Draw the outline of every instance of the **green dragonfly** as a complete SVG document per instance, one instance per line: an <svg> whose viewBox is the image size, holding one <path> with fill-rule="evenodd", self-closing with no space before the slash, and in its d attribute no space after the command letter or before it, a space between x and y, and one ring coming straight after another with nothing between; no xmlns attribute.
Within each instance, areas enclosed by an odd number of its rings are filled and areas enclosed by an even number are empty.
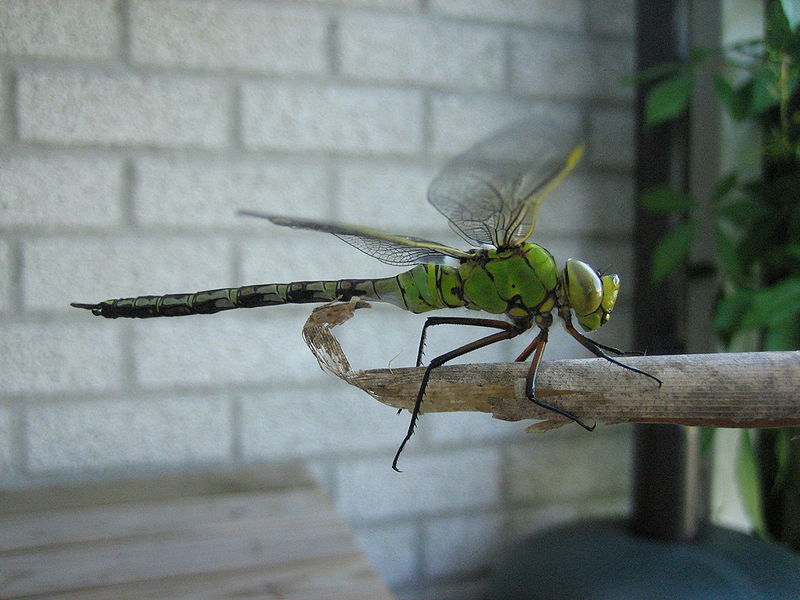
<svg viewBox="0 0 800 600"><path fill-rule="evenodd" d="M539 332L515 360L522 361L532 358L526 381L526 395L533 403L571 419L589 431L593 429L571 413L535 396L536 378L555 310L571 336L595 355L661 383L656 377L609 357L630 354L594 341L579 333L572 322L572 313L585 331L595 331L609 320L621 285L618 275L602 275L584 262L570 258L560 272L550 251L528 240L533 234L541 201L579 162L585 147L559 130L524 120L484 140L449 162L429 186L428 201L448 219L450 227L473 247L466 251L417 237L389 234L366 228L245 211L240 214L267 219L276 225L330 233L378 260L395 266L416 266L393 277L263 284L179 294L112 299L93 304L73 303L74 307L90 310L94 315L110 318L143 318L215 313L224 310L296 303L324 303L349 300L356 297L389 303L413 313L459 307L507 317L502 319L449 316L428 317L422 328L416 364L422 366L426 331L433 325L466 325L498 330L430 360L424 372L408 429L391 465L395 471L402 450L413 435L429 378L436 368L467 353L519 335L536 326Z"/></svg>

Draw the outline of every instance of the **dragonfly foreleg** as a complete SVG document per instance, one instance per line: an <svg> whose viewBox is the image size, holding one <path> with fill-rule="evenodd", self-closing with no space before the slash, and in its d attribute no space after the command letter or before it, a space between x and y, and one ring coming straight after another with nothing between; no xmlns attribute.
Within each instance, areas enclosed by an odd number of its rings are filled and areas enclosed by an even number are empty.
<svg viewBox="0 0 800 600"><path fill-rule="evenodd" d="M642 370L623 363L608 355L604 350L615 352L624 355L630 354L620 352L615 349L600 344L590 339L578 332L572 324L570 318L563 318L565 326L570 335L596 356L604 359L623 368L645 376L657 382L660 388L663 382L653 375Z"/></svg>
<svg viewBox="0 0 800 600"><path fill-rule="evenodd" d="M619 356L641 356L645 354L643 352L635 351L625 351L609 346L600 343L593 340L588 340L593 344L599 348L607 352L610 352Z"/></svg>
<svg viewBox="0 0 800 600"><path fill-rule="evenodd" d="M436 320L433 324L457 324L499 328L503 330L464 345L432 359L425 370L416 399L408 430L396 453L391 467L398 472L397 463L405 445L413 435L424 395L431 374L433 370L451 360L468 353L501 341L511 339L520 334L521 330L514 325L503 321L487 319L457 318L445 318L432 317L427 320Z"/></svg>
<svg viewBox="0 0 800 600"><path fill-rule="evenodd" d="M553 411L573 421L588 431L593 431L596 425L588 426L582 420L572 413L556 406L548 402L538 399L535 393L536 379L543 354L549 336L547 328L541 327L539 333L533 341L520 355L516 361L521 361L526 360L532 353L533 357L526 379L526 395L529 400L540 407Z"/></svg>

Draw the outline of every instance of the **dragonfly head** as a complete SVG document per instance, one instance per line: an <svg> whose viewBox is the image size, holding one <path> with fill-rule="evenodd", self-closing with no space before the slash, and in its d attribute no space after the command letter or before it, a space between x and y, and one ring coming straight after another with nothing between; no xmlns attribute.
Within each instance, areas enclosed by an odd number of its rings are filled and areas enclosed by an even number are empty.
<svg viewBox="0 0 800 600"><path fill-rule="evenodd" d="M579 323L585 331L592 331L599 328L608 321L616 301L620 285L619 275L606 275L602 276L585 262L569 258L563 273L563 287L570 306L576 314Z"/></svg>

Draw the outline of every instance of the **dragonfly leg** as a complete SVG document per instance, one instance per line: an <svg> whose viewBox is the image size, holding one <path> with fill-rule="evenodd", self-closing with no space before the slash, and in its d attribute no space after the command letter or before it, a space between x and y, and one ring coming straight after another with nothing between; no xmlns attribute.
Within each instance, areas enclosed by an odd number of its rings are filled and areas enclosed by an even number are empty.
<svg viewBox="0 0 800 600"><path fill-rule="evenodd" d="M493 319L462 317L428 317L423 326L420 338L417 357L415 366L420 367L422 363L427 332L428 327L436 325L464 325L485 327L506 330L510 330L516 327L507 321ZM402 413L402 409L398 409L398 414Z"/></svg>
<svg viewBox="0 0 800 600"><path fill-rule="evenodd" d="M436 325L446 324L451 325L465 325L487 327L505 330L515 329L515 326L508 322L494 319L473 318L467 317L429 317L426 320L421 333L416 363L417 368L422 365L422 361L424 348L428 327Z"/></svg>
<svg viewBox="0 0 800 600"><path fill-rule="evenodd" d="M413 435L419 415L423 397L431 374L434 369L457 357L498 342L514 338L521 333L521 330L513 325L503 321L495 321L488 319L450 318L447 324L461 324L488 327L495 327L503 330L486 336L441 355L431 360L424 373L416 399L408 430L395 455L392 466L395 471L400 471L397 467L397 462L406 444ZM441 321L432 324L445 324Z"/></svg>
<svg viewBox="0 0 800 600"><path fill-rule="evenodd" d="M619 356L641 356L645 354L643 352L635 351L625 351L609 346L600 343L593 340L590 340L592 344L605 351L615 354Z"/></svg>
<svg viewBox="0 0 800 600"><path fill-rule="evenodd" d="M569 316L562 317L566 328L572 337L596 356L604 359L623 368L645 376L657 382L660 388L663 382L658 378L642 370L625 364L608 355L604 350L615 351L615 349L602 345L590 339L578 332L572 324Z"/></svg>
<svg viewBox="0 0 800 600"><path fill-rule="evenodd" d="M534 339L515 359L515 362L523 362L527 360L533 352L537 350L541 346L543 351L543 347L546 343L548 338L548 334L546 329L540 329L540 333ZM544 334L544 342L540 341Z"/></svg>
<svg viewBox="0 0 800 600"><path fill-rule="evenodd" d="M519 356L516 361L526 360L533 353L533 358L526 379L526 396L535 404L541 407L555 412L573 421L588 431L593 431L596 425L588 426L582 420L572 413L556 406L548 402L538 399L535 394L536 377L538 373L538 369L542 359L544 350L548 340L548 329L542 327L539 333L533 341Z"/></svg>

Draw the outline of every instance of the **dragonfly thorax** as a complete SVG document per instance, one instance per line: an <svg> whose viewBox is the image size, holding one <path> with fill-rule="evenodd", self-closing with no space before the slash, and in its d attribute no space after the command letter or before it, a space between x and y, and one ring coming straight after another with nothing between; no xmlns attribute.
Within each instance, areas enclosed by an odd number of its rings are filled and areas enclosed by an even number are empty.
<svg viewBox="0 0 800 600"><path fill-rule="evenodd" d="M615 274L602 276L589 265L581 261L569 258L561 276L559 300L559 304L567 314L570 309L575 312L576 317L585 331L592 331L599 328L607 322L615 305L620 285L619 277Z"/></svg>
<svg viewBox="0 0 800 600"><path fill-rule="evenodd" d="M491 248L478 250L474 257L461 262L458 271L462 284L463 300L467 308L497 314L505 314L519 325L530 324L536 317L550 313L556 305L557 289L559 284L557 267L552 255L538 244L527 243L516 247L504 249Z"/></svg>

